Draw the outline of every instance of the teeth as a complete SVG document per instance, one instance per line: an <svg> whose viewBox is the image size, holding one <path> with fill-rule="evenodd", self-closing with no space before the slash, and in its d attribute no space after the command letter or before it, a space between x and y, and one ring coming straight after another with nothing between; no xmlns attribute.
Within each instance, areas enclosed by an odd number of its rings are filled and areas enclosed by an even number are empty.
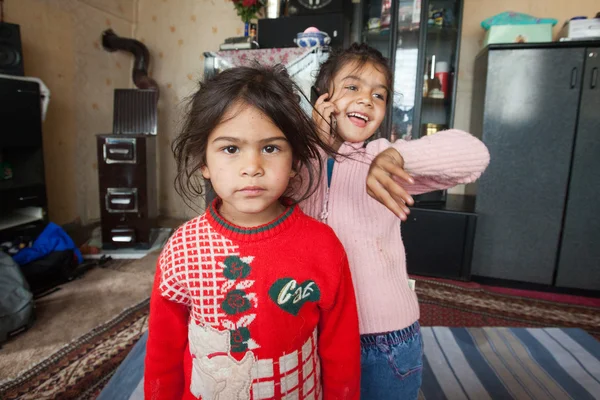
<svg viewBox="0 0 600 400"><path fill-rule="evenodd" d="M349 113L348 116L351 117L356 117L361 119L367 122L369 121L369 118L366 116L362 114L356 113Z"/></svg>

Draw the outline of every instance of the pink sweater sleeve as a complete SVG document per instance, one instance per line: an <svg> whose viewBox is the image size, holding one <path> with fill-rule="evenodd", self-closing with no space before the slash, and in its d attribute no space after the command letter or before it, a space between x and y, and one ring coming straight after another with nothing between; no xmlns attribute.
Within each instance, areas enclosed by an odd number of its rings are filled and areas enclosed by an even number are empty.
<svg viewBox="0 0 600 400"><path fill-rule="evenodd" d="M452 129L440 132L414 140L409 141L401 140L391 143L385 139L380 139L370 142L367 146L367 153L374 156L391 147L397 150L404 159L404 168L414 179L415 183L411 185L405 183L401 184L410 194L414 195L437 190L444 190L460 184L466 184L476 181L484 171L489 163L490 157L487 147L479 140L470 134L459 130Z"/></svg>

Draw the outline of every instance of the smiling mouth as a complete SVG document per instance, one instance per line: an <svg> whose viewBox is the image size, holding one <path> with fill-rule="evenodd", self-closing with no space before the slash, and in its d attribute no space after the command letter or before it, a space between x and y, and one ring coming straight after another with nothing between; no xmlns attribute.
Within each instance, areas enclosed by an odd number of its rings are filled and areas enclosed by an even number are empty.
<svg viewBox="0 0 600 400"><path fill-rule="evenodd" d="M369 117L364 114L355 112L351 112L347 114L348 119L356 126L362 128L366 126L369 121Z"/></svg>

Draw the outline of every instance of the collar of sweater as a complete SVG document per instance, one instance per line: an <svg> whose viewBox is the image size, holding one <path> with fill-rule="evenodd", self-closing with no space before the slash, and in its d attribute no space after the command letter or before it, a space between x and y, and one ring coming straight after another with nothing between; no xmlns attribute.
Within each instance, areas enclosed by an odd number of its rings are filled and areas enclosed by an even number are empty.
<svg viewBox="0 0 600 400"><path fill-rule="evenodd" d="M300 216L301 210L295 205L287 207L285 211L274 220L266 224L254 227L242 227L231 223L222 217L218 211L218 209L222 201L217 197L209 207L206 213L207 220L213 229L229 239L233 241L252 242L266 239L277 235L289 229Z"/></svg>

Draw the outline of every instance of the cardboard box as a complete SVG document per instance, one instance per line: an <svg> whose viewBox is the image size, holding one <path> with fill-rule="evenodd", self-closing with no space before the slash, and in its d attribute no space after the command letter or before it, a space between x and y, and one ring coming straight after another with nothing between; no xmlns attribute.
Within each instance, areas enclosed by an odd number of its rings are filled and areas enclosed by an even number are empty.
<svg viewBox="0 0 600 400"><path fill-rule="evenodd" d="M486 33L484 41L484 47L490 44L505 43L535 43L552 42L552 24L531 24L529 25L496 25L491 27Z"/></svg>

